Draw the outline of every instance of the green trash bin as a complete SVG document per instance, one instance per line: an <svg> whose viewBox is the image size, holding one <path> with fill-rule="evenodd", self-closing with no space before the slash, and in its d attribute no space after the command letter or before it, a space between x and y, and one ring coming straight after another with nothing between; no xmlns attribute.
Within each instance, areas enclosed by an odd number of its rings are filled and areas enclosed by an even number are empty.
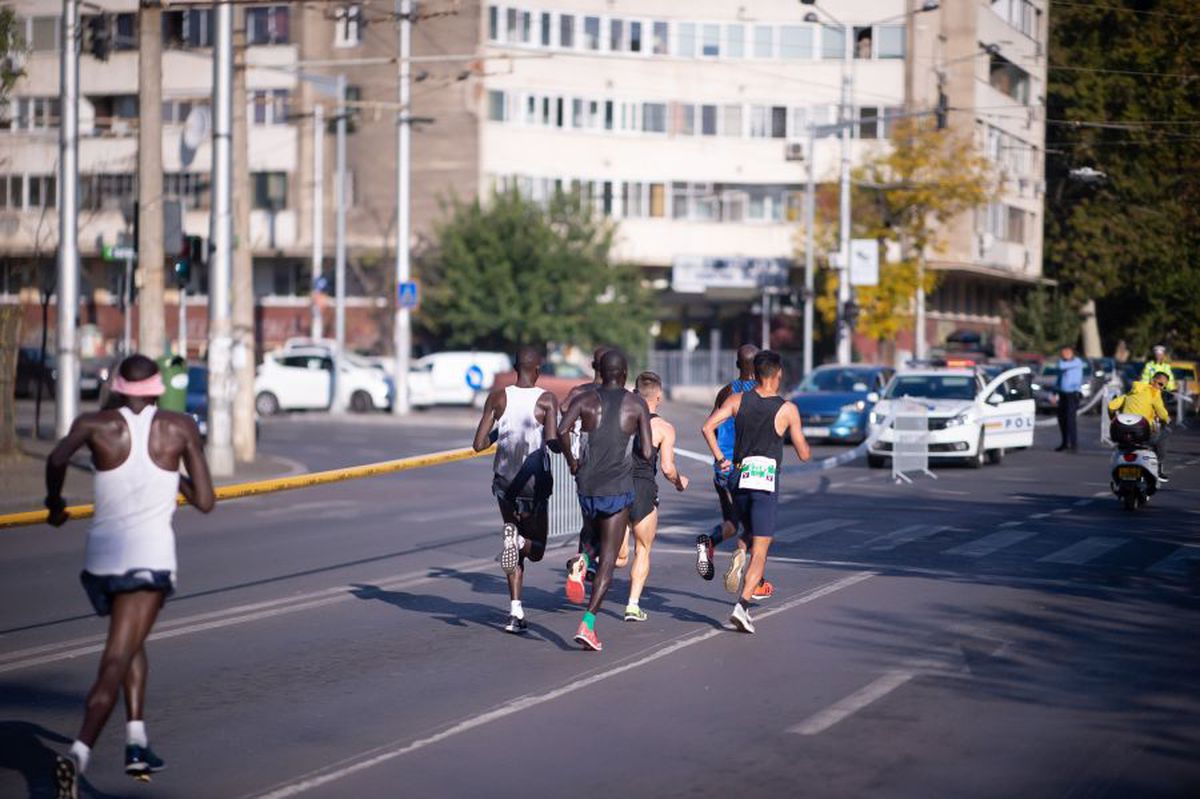
<svg viewBox="0 0 1200 799"><path fill-rule="evenodd" d="M186 405L188 382L188 367L186 361L178 355L168 355L159 359L158 364L162 377L165 389L164 394L159 398L158 407L165 410L180 412L186 412Z"/></svg>

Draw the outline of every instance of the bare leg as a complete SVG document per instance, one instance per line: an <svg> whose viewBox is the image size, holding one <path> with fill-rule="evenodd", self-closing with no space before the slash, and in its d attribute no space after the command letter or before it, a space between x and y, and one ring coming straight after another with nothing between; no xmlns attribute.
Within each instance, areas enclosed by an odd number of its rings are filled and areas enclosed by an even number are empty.
<svg viewBox="0 0 1200 799"><path fill-rule="evenodd" d="M650 552L657 530L657 524L658 516L656 508L649 515L641 520L634 528L634 533L636 544L631 571L631 585L629 597L629 604L638 604L650 570Z"/></svg>
<svg viewBox="0 0 1200 799"><path fill-rule="evenodd" d="M771 536L754 536L750 553L750 562L744 577L741 597L744 601L749 602L754 591L758 586L764 574L768 550L772 540Z"/></svg>
<svg viewBox="0 0 1200 799"><path fill-rule="evenodd" d="M599 528L600 550L599 563L587 612L594 614L599 608L611 584L613 572L619 548L628 524L629 510L627 508L618 513L598 520L595 526Z"/></svg>
<svg viewBox="0 0 1200 799"><path fill-rule="evenodd" d="M615 568L623 568L629 563L629 532L627 528L623 536L620 548L617 555L615 563Z"/></svg>
<svg viewBox="0 0 1200 799"><path fill-rule="evenodd" d="M135 655L130 664L124 682L124 692L127 721L141 721L144 717L144 705L146 685L148 673L148 660L143 646Z"/></svg>
<svg viewBox="0 0 1200 799"><path fill-rule="evenodd" d="M97 678L86 700L85 716L77 739L89 747L93 747L115 705L122 686L126 680L134 660L141 651L162 604L163 596L160 591L143 590L114 595L109 631ZM135 691L144 691L144 669L141 684L134 683ZM138 696L139 712L141 700Z"/></svg>

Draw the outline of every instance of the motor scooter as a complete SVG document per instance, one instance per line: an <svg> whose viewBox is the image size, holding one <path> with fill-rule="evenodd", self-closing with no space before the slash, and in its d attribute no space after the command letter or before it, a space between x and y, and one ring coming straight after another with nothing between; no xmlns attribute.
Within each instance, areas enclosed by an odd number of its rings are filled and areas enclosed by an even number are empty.
<svg viewBox="0 0 1200 799"><path fill-rule="evenodd" d="M1157 490L1159 481L1159 467L1157 455L1149 444L1151 433L1150 425L1144 417L1136 414L1120 413L1112 420L1110 436L1116 447L1110 464L1111 476L1111 488L1127 510L1132 510L1145 505Z"/></svg>

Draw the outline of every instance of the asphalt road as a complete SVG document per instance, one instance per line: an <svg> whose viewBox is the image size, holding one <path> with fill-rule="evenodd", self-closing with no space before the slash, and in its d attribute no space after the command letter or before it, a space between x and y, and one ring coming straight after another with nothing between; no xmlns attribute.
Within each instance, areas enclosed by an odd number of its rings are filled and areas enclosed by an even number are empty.
<svg viewBox="0 0 1200 799"><path fill-rule="evenodd" d="M731 600L719 583L729 550L718 553L718 580L704 583L694 572L692 540L717 519L708 464L683 459L693 487L682 496L663 485L662 523L641 626L621 622L628 575L619 576L597 627L605 651L584 653L571 640L581 613L561 595L565 547L528 568L525 603L532 630L525 638L504 634L508 597L498 564L499 527L486 460L223 504L209 517L184 509L177 517L181 582L151 642L147 728L170 768L144 786L121 774L122 712L119 707L94 754L83 795L110 797L583 796L1190 797L1200 795L1200 433L1175 436L1173 482L1141 512L1123 512L1107 491L1107 454L1096 448L1074 455L1050 453L1051 437L982 471L946 467L908 487L860 463L814 475L784 475L780 531L768 569L778 594L758 608L754 637L726 629ZM85 526L0 532L0 797L47 795L52 757L74 737L104 631L77 584ZM472 418L438 411L401 426L382 419L275 418L264 422L262 449L317 470L468 444ZM700 451L699 411L672 407L684 448Z"/></svg>

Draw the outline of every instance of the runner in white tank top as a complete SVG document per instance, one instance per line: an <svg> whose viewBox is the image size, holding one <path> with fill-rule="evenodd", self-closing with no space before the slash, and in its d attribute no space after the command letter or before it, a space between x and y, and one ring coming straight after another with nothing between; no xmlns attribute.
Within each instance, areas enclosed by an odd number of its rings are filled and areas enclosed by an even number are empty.
<svg viewBox="0 0 1200 799"><path fill-rule="evenodd" d="M125 406L81 415L47 459L47 502L49 524L60 526L69 519L61 493L71 456L80 448L89 448L95 471L95 516L88 537L81 581L98 615L112 617L99 673L89 693L84 720L67 757L57 757L54 777L59 796L76 797L78 776L87 768L91 750L124 688L128 715L124 771L143 781L165 764L149 747L142 711L148 663L144 645L166 597L172 593L177 565L172 520L179 490L200 511L209 512L215 500L199 432L193 419L185 414L158 410L154 403L164 388L155 362L136 354L122 362L111 388ZM186 466L189 477L180 477L180 465Z"/></svg>
<svg viewBox="0 0 1200 799"><path fill-rule="evenodd" d="M535 350L524 346L517 354L517 383L489 393L473 442L476 451L484 451L494 439L496 446L492 491L498 502L504 523L502 549L498 558L510 587L510 615L505 630L515 634L528 629L520 599L525 559L540 561L544 553L548 534L548 501L553 488L545 442L556 440L558 408L554 394L535 387L542 356Z"/></svg>

